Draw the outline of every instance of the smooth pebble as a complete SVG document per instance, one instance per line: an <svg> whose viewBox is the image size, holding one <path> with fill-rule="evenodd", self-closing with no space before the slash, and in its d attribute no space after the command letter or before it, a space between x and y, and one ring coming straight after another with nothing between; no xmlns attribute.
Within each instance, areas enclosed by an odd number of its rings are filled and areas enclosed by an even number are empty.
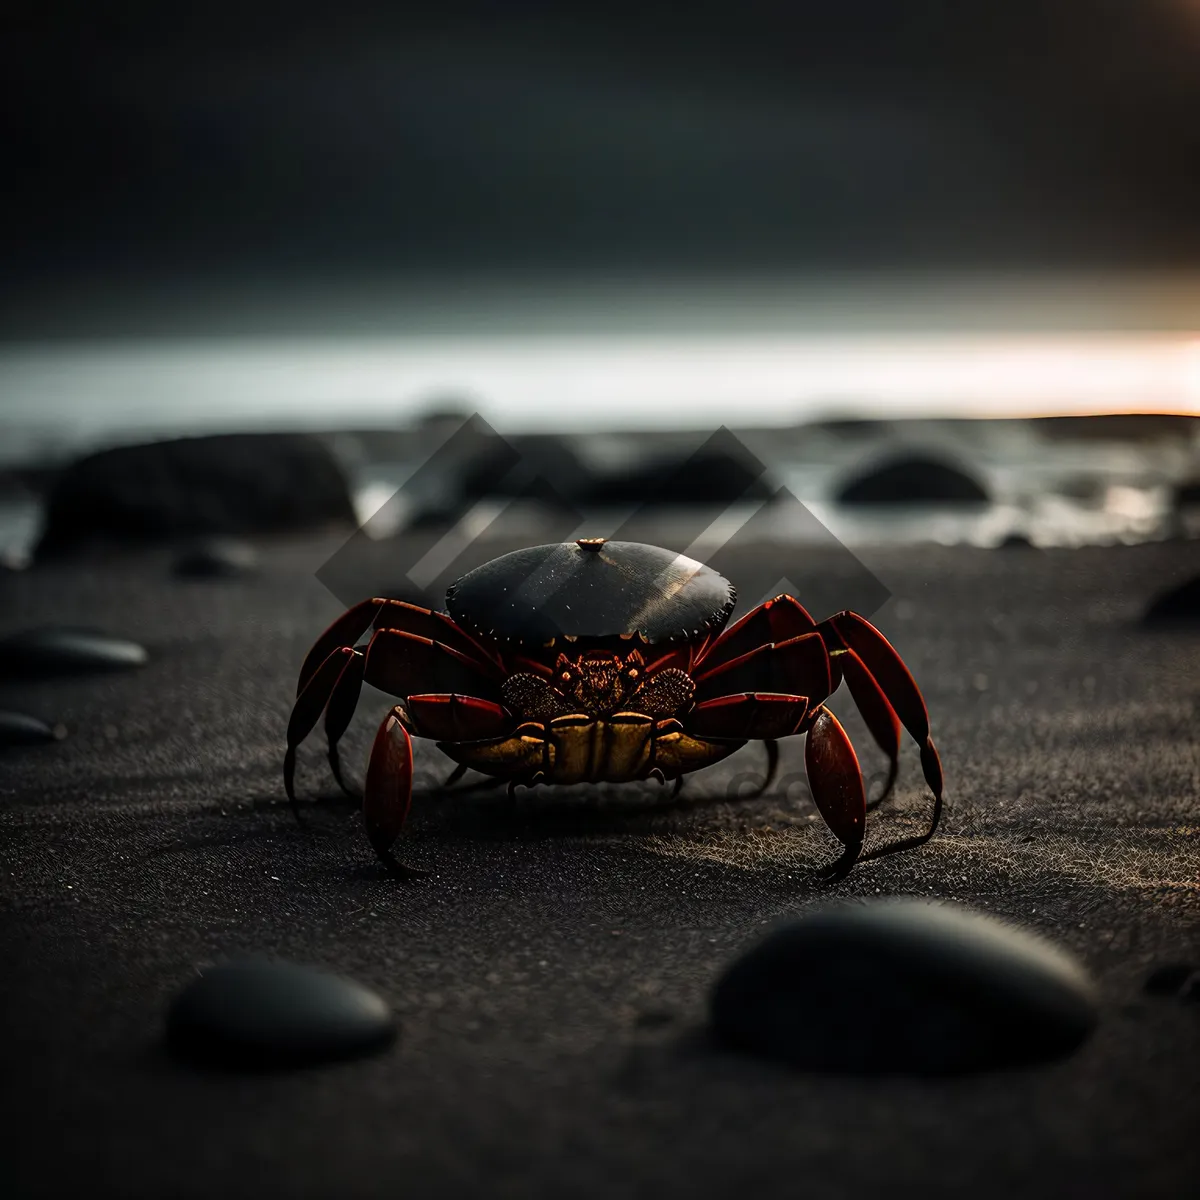
<svg viewBox="0 0 1200 1200"><path fill-rule="evenodd" d="M176 997L167 1016L167 1042L182 1057L229 1066L295 1066L347 1059L381 1049L394 1039L397 1027L392 1012L377 994L355 981L306 966L262 959L247 959L227 962L208 968Z"/></svg>
<svg viewBox="0 0 1200 1200"><path fill-rule="evenodd" d="M820 910L775 931L733 963L720 978L712 995L711 1014L715 1034L724 1045L809 1070L861 1074L946 1075L1053 1059L1070 1053L1086 1039L1098 1020L1096 995L1087 975L1074 959L1043 939L964 908L909 899L886 899Z"/></svg>
<svg viewBox="0 0 1200 1200"><path fill-rule="evenodd" d="M46 743L62 739L66 734L66 729L61 725L52 726L38 718L23 713L11 711L0 711L0 747L22 746Z"/></svg>
<svg viewBox="0 0 1200 1200"><path fill-rule="evenodd" d="M180 578L203 579L236 578L254 573L258 567L258 557L254 548L247 543L222 538L195 544L182 552L173 563L173 573Z"/></svg>
<svg viewBox="0 0 1200 1200"><path fill-rule="evenodd" d="M32 629L17 633L0 640L0 676L28 678L43 678L52 676L128 669L144 665L148 660L147 651L139 644L87 628L53 626Z"/></svg>

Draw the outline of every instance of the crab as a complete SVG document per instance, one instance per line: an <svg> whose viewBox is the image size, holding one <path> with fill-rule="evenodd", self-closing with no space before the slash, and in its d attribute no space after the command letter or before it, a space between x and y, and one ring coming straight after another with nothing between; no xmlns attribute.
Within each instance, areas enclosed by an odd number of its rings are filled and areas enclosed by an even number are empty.
<svg viewBox="0 0 1200 1200"><path fill-rule="evenodd" d="M936 831L942 807L943 776L923 697L898 653L872 623L848 609L817 623L790 594L765 601L729 625L736 597L734 586L709 566L657 546L593 538L517 550L478 567L449 587L445 613L395 599L373 598L351 607L322 634L304 660L287 732L284 778L288 798L299 817L294 785L296 750L324 712L330 769L345 791L337 744L349 725L364 681L400 700L382 720L371 751L362 798L366 832L380 861L402 878L428 873L403 864L392 852L410 808L414 766L412 737L431 739L457 764L446 786L473 769L508 787L589 782L674 781L726 758L751 740L764 742L769 762L763 792L778 767L778 739L805 734L805 766L815 804L843 851L820 875L841 880L857 862L924 844ZM926 831L863 853L867 811L887 798L896 780L902 728L916 741L933 804ZM855 749L826 702L843 681L890 767L882 792L870 805Z"/></svg>

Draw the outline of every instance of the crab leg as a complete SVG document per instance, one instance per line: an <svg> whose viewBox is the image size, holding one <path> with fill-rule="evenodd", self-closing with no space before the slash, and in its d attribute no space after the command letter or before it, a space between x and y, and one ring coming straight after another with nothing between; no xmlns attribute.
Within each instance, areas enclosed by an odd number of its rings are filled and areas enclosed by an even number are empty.
<svg viewBox="0 0 1200 1200"><path fill-rule="evenodd" d="M832 880L842 879L860 856L864 837L866 813L866 798L860 767L852 745L842 726L828 709L821 708L808 735L805 750L805 765L814 799L823 819L844 847L843 855L821 874Z"/></svg>
<svg viewBox="0 0 1200 1200"><path fill-rule="evenodd" d="M353 647L360 637L371 627L376 615L387 602L379 597L361 602L347 611L330 625L328 629L317 639L302 665L297 686L297 695L301 694L321 666L333 652L344 647Z"/></svg>
<svg viewBox="0 0 1200 1200"><path fill-rule="evenodd" d="M479 695L487 699L498 699L497 672L488 664L469 656L452 645L404 630L384 628L375 632L367 651L366 681L379 689L397 696L407 697L415 693L457 693L463 695Z"/></svg>
<svg viewBox="0 0 1200 1200"><path fill-rule="evenodd" d="M701 651L697 665L698 673L703 673L770 643L781 643L814 631L817 624L799 602L789 595L782 594L754 608L717 637Z"/></svg>
<svg viewBox="0 0 1200 1200"><path fill-rule="evenodd" d="M328 701L325 714L325 730L328 748L328 759L333 776L341 789L349 796L355 795L343 780L338 752L338 743L351 722L360 695L366 659L363 653L355 651L338 677Z"/></svg>
<svg viewBox="0 0 1200 1200"><path fill-rule="evenodd" d="M763 741L767 756L767 769L762 781L752 792L748 793L748 799L754 799L763 795L769 788L774 781L777 774L780 759L779 744L775 739L768 738Z"/></svg>
<svg viewBox="0 0 1200 1200"><path fill-rule="evenodd" d="M701 702L730 695L753 692L795 695L803 688L803 694L822 701L830 694L832 679L829 656L824 640L819 633L811 632L781 642L764 644L714 667L703 665L694 672L696 683L696 699Z"/></svg>
<svg viewBox="0 0 1200 1200"><path fill-rule="evenodd" d="M877 684L879 692L920 747L920 755L924 776L934 796L934 806L927 832L916 839L907 839L891 848L898 849L921 844L933 836L940 819L942 804L943 776L939 756L930 735L928 712L918 687L898 654L881 632L859 615L848 611L834 615L822 624L822 630L828 629L831 642L853 653ZM891 850L872 851L871 858Z"/></svg>
<svg viewBox="0 0 1200 1200"><path fill-rule="evenodd" d="M294 812L299 820L300 814L294 791L294 778L296 749L316 724L343 672L356 653L351 647L340 647L330 653L311 676L296 702L290 717L287 732L287 745L284 761L284 775L285 789Z"/></svg>
<svg viewBox="0 0 1200 1200"><path fill-rule="evenodd" d="M425 876L428 872L407 866L396 859L391 850L403 827L411 804L413 773L413 757L411 740L397 709L393 710L384 719L375 738L366 775L363 802L363 816L369 839L378 857L392 873L405 878Z"/></svg>
<svg viewBox="0 0 1200 1200"><path fill-rule="evenodd" d="M837 658L837 664L842 673L857 707L874 739L889 760L889 772L882 791L878 797L868 803L868 809L873 809L882 803L891 792L898 774L901 726L900 720L876 681L853 650L848 650Z"/></svg>
<svg viewBox="0 0 1200 1200"><path fill-rule="evenodd" d="M443 789L448 789L458 782L466 773L468 769L466 765L460 763L455 766L451 773L441 785Z"/></svg>
<svg viewBox="0 0 1200 1200"><path fill-rule="evenodd" d="M688 732L704 737L764 740L785 737L801 732L809 706L807 697L784 694L748 692L717 697L697 704L683 721Z"/></svg>
<svg viewBox="0 0 1200 1200"><path fill-rule="evenodd" d="M467 634L447 615L404 602L377 597L360 602L342 615L319 637L307 656L301 669L297 691L301 691L320 665L332 651L343 646L353 646L373 625L376 630L397 629L448 645L460 654L493 670L499 667L498 659Z"/></svg>
<svg viewBox="0 0 1200 1200"><path fill-rule="evenodd" d="M685 723L689 731L708 736L731 736L741 739L763 741L767 755L767 770L763 780L749 795L749 800L761 796L775 779L779 764L779 749L777 739L801 732L809 706L808 698L778 694L745 693L714 698L697 705L688 716Z"/></svg>
<svg viewBox="0 0 1200 1200"><path fill-rule="evenodd" d="M513 721L507 710L497 703L471 695L455 694L424 694L410 696L404 706L412 729L421 736L449 742L479 741L505 736L511 729Z"/></svg>

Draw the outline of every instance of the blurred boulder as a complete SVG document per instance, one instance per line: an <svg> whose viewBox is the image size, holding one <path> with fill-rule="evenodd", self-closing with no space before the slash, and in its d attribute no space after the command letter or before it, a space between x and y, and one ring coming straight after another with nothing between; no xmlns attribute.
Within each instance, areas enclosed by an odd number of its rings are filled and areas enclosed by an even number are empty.
<svg viewBox="0 0 1200 1200"><path fill-rule="evenodd" d="M44 530L35 555L42 559L95 546L222 535L232 536L306 531L331 526L354 526L355 514L346 478L326 444L317 437L295 434L234 434L189 438L113 448L82 457L62 472L48 498Z"/></svg>
<svg viewBox="0 0 1200 1200"><path fill-rule="evenodd" d="M1102 508L1106 495L1106 483L1103 478L1093 475L1070 475L1059 480L1051 489L1057 494L1094 508Z"/></svg>
<svg viewBox="0 0 1200 1200"><path fill-rule="evenodd" d="M465 462L459 481L460 499L466 504L485 498L525 496L533 492L542 496L547 489L568 501L576 500L587 491L590 470L566 440L556 435L544 434L497 438Z"/></svg>
<svg viewBox="0 0 1200 1200"><path fill-rule="evenodd" d="M1200 423L1194 415L1174 413L1116 413L1077 416L1065 415L1032 418L1031 423L1035 431L1050 440L1091 440L1124 443L1169 440L1186 440L1196 435Z"/></svg>
<svg viewBox="0 0 1200 1200"><path fill-rule="evenodd" d="M1146 607L1142 620L1145 625L1200 624L1200 574L1160 593Z"/></svg>
<svg viewBox="0 0 1200 1200"><path fill-rule="evenodd" d="M662 454L634 464L623 470L609 472L594 479L585 497L585 503L598 507L646 504L660 506L730 503L740 500L770 500L776 491L761 465L749 452L739 453L733 448L704 448L698 452Z"/></svg>
<svg viewBox="0 0 1200 1200"><path fill-rule="evenodd" d="M824 432L841 439L850 440L858 440L877 439L885 436L892 430L892 424L886 421L869 418L844 417L846 418L829 418L814 422L811 427L815 431Z"/></svg>
<svg viewBox="0 0 1200 1200"><path fill-rule="evenodd" d="M242 577L255 573L258 568L258 555L252 545L235 539L201 539L182 551L172 564L172 571L177 577L187 579L229 579Z"/></svg>
<svg viewBox="0 0 1200 1200"><path fill-rule="evenodd" d="M989 502L988 493L979 481L948 461L920 454L903 454L876 463L843 483L836 495L837 502L848 505L924 504L933 503L980 504Z"/></svg>
<svg viewBox="0 0 1200 1200"><path fill-rule="evenodd" d="M1173 505L1174 509L1195 508L1200 508L1200 478L1183 482L1176 485L1173 495Z"/></svg>

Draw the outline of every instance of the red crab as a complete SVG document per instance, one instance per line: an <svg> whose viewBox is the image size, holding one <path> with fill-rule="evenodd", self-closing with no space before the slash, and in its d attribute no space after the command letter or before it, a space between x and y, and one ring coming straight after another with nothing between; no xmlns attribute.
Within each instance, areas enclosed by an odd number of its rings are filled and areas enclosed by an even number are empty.
<svg viewBox="0 0 1200 1200"><path fill-rule="evenodd" d="M410 806L413 772L412 735L429 738L459 764L448 783L471 767L509 785L674 779L717 762L753 739L765 742L773 777L781 737L806 734L805 765L818 810L845 849L824 875L841 879L857 861L920 845L936 831L942 804L942 772L921 693L896 651L869 621L847 610L818 623L788 594L766 601L726 629L735 602L735 588L712 568L659 547L596 539L527 548L495 559L460 578L447 592L448 615L396 600L370 599L351 608L320 637L303 664L287 734L284 782L294 808L295 751L324 711L330 764L341 785L337 743L351 721L363 680L401 699L381 723L370 757L363 800L367 832L378 857L399 875L423 874L398 862L391 853ZM895 782L902 724L915 740L934 803L928 830L861 855L868 805L855 749L825 702L844 680L891 769L880 802Z"/></svg>

